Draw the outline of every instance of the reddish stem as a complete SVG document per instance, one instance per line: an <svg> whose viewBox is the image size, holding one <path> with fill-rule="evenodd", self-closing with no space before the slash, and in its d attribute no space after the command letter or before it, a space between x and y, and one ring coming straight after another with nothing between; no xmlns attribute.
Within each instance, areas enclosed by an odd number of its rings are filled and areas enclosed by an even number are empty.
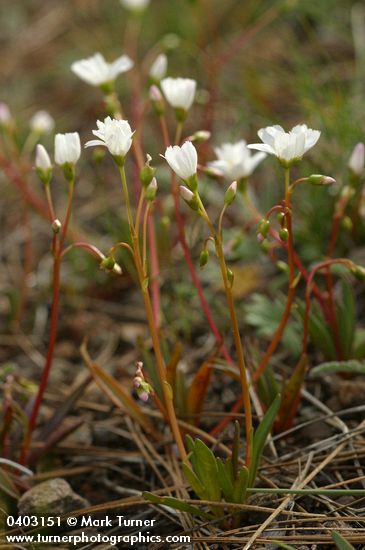
<svg viewBox="0 0 365 550"><path fill-rule="evenodd" d="M24 442L19 462L23 465L27 463L30 444L35 427L39 411L47 384L49 375L53 360L54 350L57 334L60 285L60 274L61 260L59 250L57 250L54 255L53 272L53 295L51 315L50 336L46 360L35 401L32 409L27 432Z"/></svg>

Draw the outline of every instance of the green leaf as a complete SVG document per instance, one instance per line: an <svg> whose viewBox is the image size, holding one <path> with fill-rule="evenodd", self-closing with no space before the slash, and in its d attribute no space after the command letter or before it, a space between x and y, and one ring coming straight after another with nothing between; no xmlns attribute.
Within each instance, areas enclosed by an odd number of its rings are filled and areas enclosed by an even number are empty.
<svg viewBox="0 0 365 550"><path fill-rule="evenodd" d="M353 354L353 358L358 359L364 359L365 357L365 329L363 328L357 328L355 332L353 346L354 350Z"/></svg>
<svg viewBox="0 0 365 550"><path fill-rule="evenodd" d="M281 398L280 394L278 394L270 407L267 411L263 419L254 434L253 441L253 452L252 461L249 473L249 477L247 486L252 487L254 483L264 447L269 433L272 427L279 409Z"/></svg>
<svg viewBox="0 0 365 550"><path fill-rule="evenodd" d="M183 471L185 476L191 487L198 497L202 500L208 499L207 498L207 491L206 489L194 472L186 463L183 463Z"/></svg>
<svg viewBox="0 0 365 550"><path fill-rule="evenodd" d="M174 497L161 497L147 491L142 493L143 498L154 504L165 505L178 510L202 517L205 519L210 520L212 519L212 515L202 511L197 507L184 502Z"/></svg>
<svg viewBox="0 0 365 550"><path fill-rule="evenodd" d="M354 297L351 285L342 280L342 303L337 304L337 315L340 337L341 350L345 359L352 357L352 350L354 339L356 317Z"/></svg>
<svg viewBox="0 0 365 550"><path fill-rule="evenodd" d="M195 472L202 484L206 487L209 500L216 501L220 501L221 497L221 490L217 479L218 469L216 459L213 453L202 440L196 438L195 445L195 449L194 454L196 459L195 462Z"/></svg>
<svg viewBox="0 0 365 550"><path fill-rule="evenodd" d="M284 385L280 407L278 417L278 423L276 427L279 431L283 431L289 429L291 426L296 414L300 398L300 392L308 367L308 358L304 353L300 358L289 380Z"/></svg>
<svg viewBox="0 0 365 550"><path fill-rule="evenodd" d="M353 546L342 537L338 532L334 531L332 531L331 536L336 545L339 550L355 550Z"/></svg>
<svg viewBox="0 0 365 550"><path fill-rule="evenodd" d="M221 458L217 458L218 476L218 480L223 493L224 498L228 502L233 502L233 498L234 488L233 479L231 473L231 464L224 463Z"/></svg>
<svg viewBox="0 0 365 550"><path fill-rule="evenodd" d="M354 373L365 374L365 361L354 360L342 361L335 361L325 362L312 368L309 375L312 379L326 374L330 374L339 372L346 373Z"/></svg>
<svg viewBox="0 0 365 550"><path fill-rule="evenodd" d="M248 483L249 477L249 472L246 467L242 467L238 473L238 477L235 482L233 497L233 502L238 503L243 503L245 500Z"/></svg>

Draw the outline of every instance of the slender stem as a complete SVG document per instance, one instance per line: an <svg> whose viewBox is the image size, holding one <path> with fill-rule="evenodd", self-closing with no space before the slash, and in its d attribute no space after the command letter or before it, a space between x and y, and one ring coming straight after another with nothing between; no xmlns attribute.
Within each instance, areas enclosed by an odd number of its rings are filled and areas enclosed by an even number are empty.
<svg viewBox="0 0 365 550"><path fill-rule="evenodd" d="M75 182L73 178L69 183L69 187L68 202L66 214L64 222L62 225L62 228L60 240L60 246L59 244L60 251L62 251L68 228L71 216L72 206L73 197L74 191L74 186Z"/></svg>
<svg viewBox="0 0 365 550"><path fill-rule="evenodd" d="M57 335L58 321L58 312L60 288L60 277L61 259L59 253L56 251L53 264L53 296L51 314L50 331L50 335L47 354L46 361L42 374L34 404L32 410L19 462L24 465L28 459L29 449L33 432L35 428L39 411L47 385L49 375L53 360L54 350Z"/></svg>
<svg viewBox="0 0 365 550"><path fill-rule="evenodd" d="M273 337L267 350L253 376L253 382L256 383L263 373L270 359L277 348L281 340L289 318L296 291L295 284L295 273L294 250L291 207L290 178L289 168L285 168L285 197L286 209L285 216L288 233L288 244L287 248L289 271L289 279L288 290L285 308L278 327Z"/></svg>
<svg viewBox="0 0 365 550"><path fill-rule="evenodd" d="M89 243L85 242L75 242L67 247L63 249L63 250L60 255L62 259L68 253L72 250L76 248L78 248L86 250L94 257L101 261L105 258L101 251L95 246Z"/></svg>
<svg viewBox="0 0 365 550"><path fill-rule="evenodd" d="M175 144L179 144L181 140L182 133L183 127L183 122L179 121L177 123L175 137L175 141L174 139Z"/></svg>
<svg viewBox="0 0 365 550"><path fill-rule="evenodd" d="M20 464L24 464L28 461L29 449L33 433L35 428L39 412L43 399L53 361L54 351L57 335L59 311L60 281L62 254L65 239L71 215L74 186L74 178L69 183L69 189L68 204L65 219L60 237L54 234L53 239L53 285L52 283L53 293L50 326L50 334L45 365L41 377L37 393L30 417L27 431L25 436L20 459ZM50 192L46 185L46 191L49 210L49 214L53 217L54 213Z"/></svg>
<svg viewBox="0 0 365 550"><path fill-rule="evenodd" d="M149 202L145 210L143 222L143 227L142 248L142 263L144 272L146 272L147 256L147 227L151 203Z"/></svg>
<svg viewBox="0 0 365 550"><path fill-rule="evenodd" d="M170 144L170 139L165 117L162 113L159 117L160 124L163 138L164 143L165 147L168 147Z"/></svg>
<svg viewBox="0 0 365 550"><path fill-rule="evenodd" d="M216 250L221 270L227 302L229 309L231 320L236 352L240 373L240 377L242 392L243 407L245 414L246 446L246 464L249 469L252 459L252 417L247 370L245 362L242 343L239 331L239 327L233 299L232 286L227 275L227 268L225 260L221 237L218 233L217 235L215 235Z"/></svg>
<svg viewBox="0 0 365 550"><path fill-rule="evenodd" d="M135 230L136 233L139 234L140 225L140 221L142 213L144 200L145 194L145 189L143 188L140 194L139 200L138 203L136 215Z"/></svg>
<svg viewBox="0 0 365 550"><path fill-rule="evenodd" d="M132 237L135 233L135 229L132 214L130 201L128 188L127 184L125 171L124 166L120 166L119 169L121 178L123 195L125 200L126 205L128 222Z"/></svg>
<svg viewBox="0 0 365 550"><path fill-rule="evenodd" d="M148 325L152 340L153 347L155 355L157 372L160 382L169 423L182 460L186 460L187 456L175 412L173 402L173 397L170 386L168 384L166 376L166 368L161 349L159 338L158 329L155 323L154 311L150 297L148 287L145 283L146 275L141 256L140 251L139 235L136 233L129 201L129 195L124 168L120 166L123 192L126 204L128 218L131 234L132 243L131 248L142 294L144 302Z"/></svg>
<svg viewBox="0 0 365 550"><path fill-rule="evenodd" d="M203 312L218 346L221 350L224 357L229 364L234 365L234 362L230 356L227 349L224 344L223 339L214 320L208 303L205 297L203 289L195 268L185 236L185 230L183 217L181 213L178 188L175 174L173 172L171 181L172 185L172 193L174 201L174 209L178 232L178 239L182 248L183 252L193 284L196 290ZM160 117L160 121L165 147L169 147L170 141L165 117L162 113Z"/></svg>
<svg viewBox="0 0 365 550"><path fill-rule="evenodd" d="M222 226L223 218L227 208L227 205L224 205L220 214L218 224L218 234L222 240Z"/></svg>
<svg viewBox="0 0 365 550"><path fill-rule="evenodd" d="M45 185L45 190L47 201L48 206L49 210L49 215L51 223L55 220L56 217L55 214L52 197L49 183Z"/></svg>

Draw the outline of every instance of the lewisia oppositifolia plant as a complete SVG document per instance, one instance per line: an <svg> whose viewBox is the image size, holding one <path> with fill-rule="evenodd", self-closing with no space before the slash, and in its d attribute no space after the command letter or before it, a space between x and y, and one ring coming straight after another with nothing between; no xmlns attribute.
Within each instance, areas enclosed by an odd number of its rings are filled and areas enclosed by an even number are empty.
<svg viewBox="0 0 365 550"><path fill-rule="evenodd" d="M184 136L184 125L193 108L197 87L196 79L167 76L167 56L158 48L145 65L146 101L135 88L131 95L138 98L143 106L140 113L137 100L132 109L123 109L115 88L116 78L134 68L133 56L123 55L109 63L101 53L73 62L71 71L84 82L99 89L104 96L106 110L92 131L94 138L85 143L85 147L101 147L110 153L120 177L121 192L128 226L128 237L111 245L106 257L92 244L77 241L67 245L67 231L70 223L77 166L82 151L78 132L55 135L54 162L61 170L68 184L68 206L62 222L56 215L51 190L55 168L46 149L40 142L36 147L35 170L43 185L47 204L46 216L52 229L53 293L49 342L45 366L31 412L22 449L21 462L31 462L30 447L52 364L57 333L61 262L71 249L82 248L94 256L105 270L121 273L117 258L121 250L129 254L134 266L145 310L153 351L153 368L145 373L140 362L132 383L141 401L154 400L170 428L172 439L182 460L185 477L199 498L210 501L208 517L222 518L222 509L214 505L219 500L241 504L253 489L264 446L275 421L277 429L287 429L294 417L308 364L307 353L311 298L314 294L336 342L340 342L336 351L340 359L349 345L342 346L340 321L336 308L330 267L339 263L361 278L364 271L351 260L331 258L338 228L335 223L327 258L308 271L301 262L295 249L293 226L295 222L292 200L293 193L304 184L324 186L334 183L333 178L320 174L314 174L292 181L290 171L318 142L321 131L308 128L306 124L295 125L288 133L278 125L260 129L258 133L262 143L247 145L247 141L226 142L214 148L216 159L206 163L198 144L210 139L210 131L198 130L188 137ZM155 238L154 207L158 194L160 173L151 165L152 157L144 152L141 136L144 118L150 109L157 117L163 142L157 149L170 168L170 186L178 239L203 311L216 342L213 358L222 355L239 381L241 391L235 411L243 408L245 428L245 459L239 456L240 427L236 424L232 455L225 460L213 453L202 440L184 439L185 426L179 421L177 401L176 365L167 365L160 298L159 256ZM232 212L242 197L258 225L258 237L263 247L281 248L288 256L284 268L288 276L287 295L283 314L267 349L256 365L248 365L245 341L236 308L234 292L234 274L228 260L224 227L228 208ZM222 281L230 320L230 334L234 343L234 353L228 350L207 302L186 237L184 202L206 227L199 262L202 268L209 262L209 246L213 247ZM306 284L303 314L304 331L302 353L291 377L266 400L260 392L260 385L271 383L267 376L272 356L282 340L296 297L297 287L302 280ZM275 156L285 172L281 201L273 206L262 216L248 194L249 178L268 155ZM358 144L349 161L352 189L344 192L339 201L338 212L343 213L353 193L360 203L363 199L357 188L364 168L364 145ZM226 187L217 217L207 202L202 185L204 173L226 180ZM31 138L26 148L31 151L40 137L53 131L54 121L48 113L40 110L30 121ZM192 383L193 390L188 396L203 403L210 374L210 364L201 369L201 379ZM120 0L123 7L137 15L136 22L149 4L149 0ZM14 122L8 107L0 104L0 127L10 138ZM260 423L253 422L252 401L257 387L265 410ZM181 502L166 501L147 494L148 499L195 513L195 509L182 507ZM322 270L326 277L326 294L315 285L314 277ZM175 116L171 130L166 113L170 108ZM134 72L125 76L128 85L133 79ZM217 434L227 422L225 418L216 429ZM277 215L278 227L272 226L272 217ZM131 113L130 123L124 116L124 112ZM164 212L165 204L160 200L159 209ZM191 410L199 416L199 406ZM133 407L128 395L127 406Z"/></svg>

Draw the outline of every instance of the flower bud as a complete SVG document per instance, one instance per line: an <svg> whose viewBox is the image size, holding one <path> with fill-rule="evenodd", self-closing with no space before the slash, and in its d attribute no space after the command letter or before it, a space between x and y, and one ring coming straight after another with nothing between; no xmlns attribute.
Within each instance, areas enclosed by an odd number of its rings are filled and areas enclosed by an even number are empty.
<svg viewBox="0 0 365 550"><path fill-rule="evenodd" d="M157 191L158 187L156 178L154 177L151 182L146 189L146 191L145 196L147 201L152 202L155 198Z"/></svg>
<svg viewBox="0 0 365 550"><path fill-rule="evenodd" d="M48 134L52 132L55 126L55 122L53 118L47 111L42 110L37 112L33 115L30 121L30 127L32 131L39 135Z"/></svg>
<svg viewBox="0 0 365 550"><path fill-rule="evenodd" d="M365 155L365 148L364 144L360 142L354 148L348 163L348 166L353 174L359 178L362 174L364 169Z"/></svg>
<svg viewBox="0 0 365 550"><path fill-rule="evenodd" d="M149 70L149 76L152 80L153 81L158 82L165 77L167 69L167 57L164 53L160 53L157 57L151 66Z"/></svg>
<svg viewBox="0 0 365 550"><path fill-rule="evenodd" d="M202 143L210 139L211 135L211 132L206 130L199 130L187 138L187 140L193 142L198 143Z"/></svg>
<svg viewBox="0 0 365 550"><path fill-rule="evenodd" d="M264 238L268 235L270 228L270 221L267 219L265 218L261 220L258 225L258 233L262 235Z"/></svg>
<svg viewBox="0 0 365 550"><path fill-rule="evenodd" d="M101 261L100 266L103 269L107 271L112 271L114 268L116 264L115 259L113 256L107 256Z"/></svg>
<svg viewBox="0 0 365 550"><path fill-rule="evenodd" d="M179 188L180 194L184 201L188 204L190 208L196 211L200 210L199 209L199 202L197 197L196 194L191 191L191 190L184 186L180 186Z"/></svg>
<svg viewBox="0 0 365 550"><path fill-rule="evenodd" d="M287 228L281 228L279 231L279 236L282 241L287 241L289 237L289 233Z"/></svg>
<svg viewBox="0 0 365 550"><path fill-rule="evenodd" d="M199 264L201 268L204 268L207 264L209 260L209 253L207 249L205 248L201 251L199 259Z"/></svg>
<svg viewBox="0 0 365 550"><path fill-rule="evenodd" d="M307 179L308 183L309 183L313 185L329 185L334 183L337 181L333 178L328 176L317 174L311 174Z"/></svg>
<svg viewBox="0 0 365 550"><path fill-rule="evenodd" d="M285 273L289 273L289 267L287 263L283 261L280 260L276 262L276 265L279 270Z"/></svg>
<svg viewBox="0 0 365 550"><path fill-rule="evenodd" d="M52 223L51 226L54 234L58 234L60 231L62 227L62 225L59 219L55 219Z"/></svg>
<svg viewBox="0 0 365 550"><path fill-rule="evenodd" d="M225 194L224 199L224 204L227 206L229 206L234 200L236 196L237 190L237 183L235 180L228 188Z"/></svg>
<svg viewBox="0 0 365 550"><path fill-rule="evenodd" d="M35 161L36 171L42 183L46 185L50 182L52 174L52 166L50 158L46 150L43 145L37 143L36 150L36 157Z"/></svg>
<svg viewBox="0 0 365 550"><path fill-rule="evenodd" d="M9 128L13 125L14 121L9 108L7 104L3 102L0 102L0 127Z"/></svg>
<svg viewBox="0 0 365 550"><path fill-rule="evenodd" d="M164 102L163 97L159 89L156 85L152 85L149 90L149 96L155 110L156 114L160 116L163 115L165 109L164 106Z"/></svg>
<svg viewBox="0 0 365 550"><path fill-rule="evenodd" d="M153 178L156 171L156 169L150 166L150 161L151 163L152 158L148 153L147 155L147 159L145 164L140 171L140 180L142 184L142 186L146 188L151 182Z"/></svg>
<svg viewBox="0 0 365 550"><path fill-rule="evenodd" d="M365 280L365 268L361 266L357 265L354 265L354 266L351 270L352 273L358 280L363 281Z"/></svg>
<svg viewBox="0 0 365 550"><path fill-rule="evenodd" d="M234 279L234 275L233 271L229 268L227 268L227 278L231 286L233 285Z"/></svg>

